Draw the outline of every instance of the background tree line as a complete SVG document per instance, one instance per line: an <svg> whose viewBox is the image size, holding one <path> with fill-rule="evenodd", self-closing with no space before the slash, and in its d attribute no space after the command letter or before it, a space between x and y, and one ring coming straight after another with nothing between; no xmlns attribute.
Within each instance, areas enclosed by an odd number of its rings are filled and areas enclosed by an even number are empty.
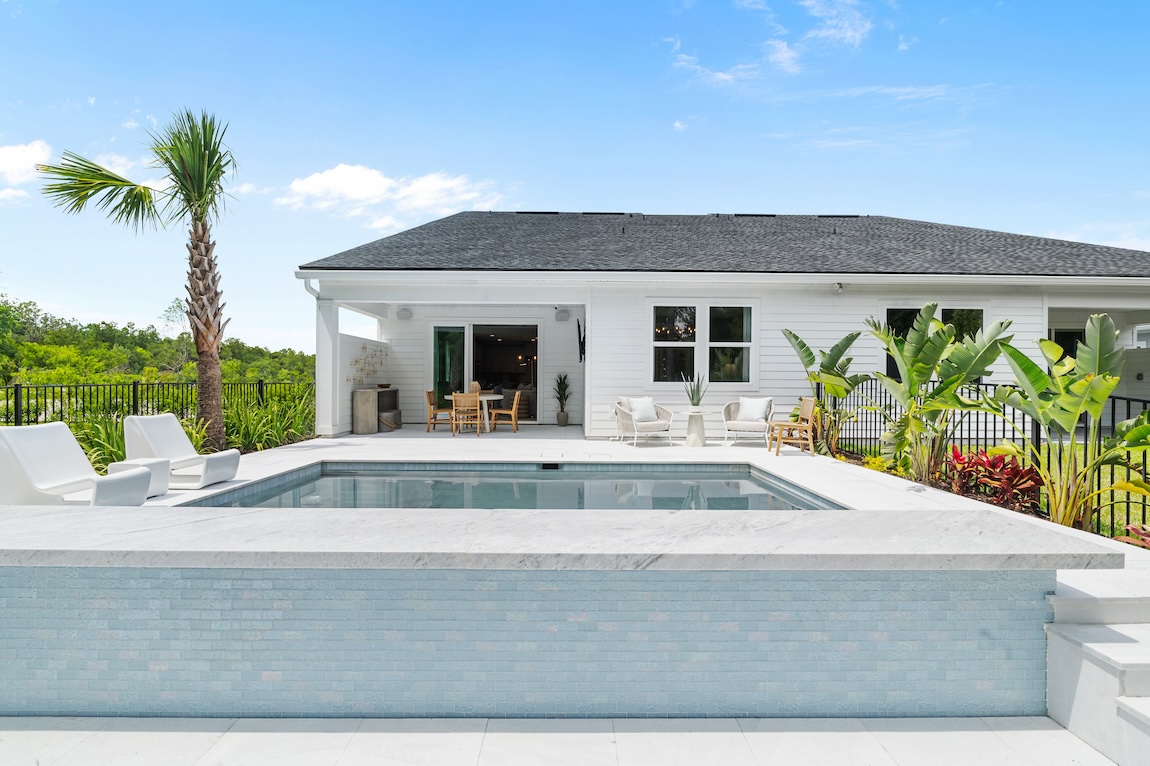
<svg viewBox="0 0 1150 766"><path fill-rule="evenodd" d="M161 318L162 330L151 325L141 329L130 322L122 327L106 322L84 324L48 314L32 301L17 302L0 293L0 385L27 384L121 383L136 380L143 382L184 382L196 380L196 351L181 301L175 300ZM229 382L264 380L270 382L311 382L314 378L314 356L290 349L274 351L230 338L222 343L220 353L222 380Z"/></svg>

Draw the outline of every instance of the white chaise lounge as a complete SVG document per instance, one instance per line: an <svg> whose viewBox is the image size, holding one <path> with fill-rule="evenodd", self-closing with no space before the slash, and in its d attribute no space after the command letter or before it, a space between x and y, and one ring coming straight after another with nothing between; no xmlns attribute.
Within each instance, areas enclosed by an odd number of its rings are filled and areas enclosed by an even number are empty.
<svg viewBox="0 0 1150 766"><path fill-rule="evenodd" d="M57 505L67 503L65 496L83 492L91 493L85 504L93 506L139 506L145 501L151 480L151 472L142 467L128 469L108 476L98 475L67 425L61 422L0 428L0 505Z"/></svg>
<svg viewBox="0 0 1150 766"><path fill-rule="evenodd" d="M173 488L198 489L234 478L238 470L240 453L233 449L205 455L198 454L175 415L168 413L148 416L127 416L124 421L126 453L128 460L144 458L167 458L171 463L170 483Z"/></svg>

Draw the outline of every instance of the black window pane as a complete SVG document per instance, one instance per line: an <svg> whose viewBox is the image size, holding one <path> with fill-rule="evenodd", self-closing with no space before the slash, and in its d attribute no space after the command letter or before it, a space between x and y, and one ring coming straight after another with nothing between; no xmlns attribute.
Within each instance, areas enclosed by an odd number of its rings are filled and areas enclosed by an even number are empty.
<svg viewBox="0 0 1150 766"><path fill-rule="evenodd" d="M979 309L943 309L941 313L942 322L949 324L953 324L955 328L955 338L960 339L974 335L983 328L983 311Z"/></svg>
<svg viewBox="0 0 1150 766"><path fill-rule="evenodd" d="M744 347L712 347L709 351L709 379L713 382L749 382L749 366L748 362L749 350Z"/></svg>
<svg viewBox="0 0 1150 766"><path fill-rule="evenodd" d="M709 312L710 320L710 342L715 343L749 343L751 339L751 307L711 307Z"/></svg>
<svg viewBox="0 0 1150 766"><path fill-rule="evenodd" d="M665 342L694 342L696 330L696 309L692 306L655 306L654 311L654 325L653 340Z"/></svg>
<svg viewBox="0 0 1150 766"><path fill-rule="evenodd" d="M654 382L681 382L684 376L689 380L694 378L694 348L656 347L654 351Z"/></svg>

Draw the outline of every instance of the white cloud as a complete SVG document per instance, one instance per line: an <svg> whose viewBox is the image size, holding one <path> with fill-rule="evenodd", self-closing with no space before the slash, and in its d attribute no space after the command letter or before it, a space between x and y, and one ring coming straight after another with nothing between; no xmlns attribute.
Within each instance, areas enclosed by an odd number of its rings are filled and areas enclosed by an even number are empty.
<svg viewBox="0 0 1150 766"><path fill-rule="evenodd" d="M906 39L901 33L898 38L899 42L897 48L898 52L904 52L910 49L910 47L918 42L918 38L914 38Z"/></svg>
<svg viewBox="0 0 1150 766"><path fill-rule="evenodd" d="M799 54L797 50L788 45L787 41L779 40L768 40L765 44L768 51L767 60L781 70L789 74L795 74L801 71L801 67L798 62Z"/></svg>
<svg viewBox="0 0 1150 766"><path fill-rule="evenodd" d="M848 97L854 97L872 95L879 95L892 97L895 101L916 100L930 100L942 98L952 95L951 87L942 83L937 85L917 86L865 86L834 91L829 95Z"/></svg>
<svg viewBox="0 0 1150 766"><path fill-rule="evenodd" d="M412 178L391 178L378 170L360 165L339 164L331 169L293 180L289 185L288 194L275 199L275 203L297 209L329 210L353 217L369 217L368 228L384 230L397 229L416 219L447 215L466 209L491 209L503 198L490 181L473 181L466 175L453 176L443 172L435 172Z"/></svg>
<svg viewBox="0 0 1150 766"><path fill-rule="evenodd" d="M121 155L111 154L103 154L95 157L93 161L116 174L125 177L134 169L148 164L150 160L146 156L133 160Z"/></svg>
<svg viewBox="0 0 1150 766"><path fill-rule="evenodd" d="M157 127L157 120L152 114L146 114L145 118L151 125L153 129Z"/></svg>
<svg viewBox="0 0 1150 766"><path fill-rule="evenodd" d="M29 197L28 192L19 189L9 188L0 189L0 204L11 202Z"/></svg>
<svg viewBox="0 0 1150 766"><path fill-rule="evenodd" d="M681 40L677 37L666 37L668 38L663 38L663 42L670 43L672 47L671 48L671 52L674 53L678 52L681 48Z"/></svg>
<svg viewBox="0 0 1150 766"><path fill-rule="evenodd" d="M824 39L858 48L872 28L873 24L858 11L856 0L800 0L800 4L813 16L821 20L821 24L807 33L805 38Z"/></svg>
<svg viewBox="0 0 1150 766"><path fill-rule="evenodd" d="M19 184L28 182L34 179L36 175L35 165L48 162L51 156L51 148L44 140L36 140L25 144L0 146L0 177L9 184Z"/></svg>
<svg viewBox="0 0 1150 766"><path fill-rule="evenodd" d="M758 73L758 67L753 64L738 64L724 71L710 69L699 64L697 57L682 54L678 54L674 65L694 73L697 79L710 84L721 85L727 85L754 78Z"/></svg>
<svg viewBox="0 0 1150 766"><path fill-rule="evenodd" d="M122 123L121 127L130 130L139 127L139 123L132 119L130 119Z"/></svg>
<svg viewBox="0 0 1150 766"><path fill-rule="evenodd" d="M766 10L768 7L764 0L735 0L735 5L737 8L751 10Z"/></svg>
<svg viewBox="0 0 1150 766"><path fill-rule="evenodd" d="M675 120L672 125L673 129L680 132L688 129L689 125L688 123L680 120Z"/></svg>
<svg viewBox="0 0 1150 766"><path fill-rule="evenodd" d="M254 184L249 182L244 182L233 187L229 190L234 193L243 195L248 194L267 194L276 191L270 187L259 187Z"/></svg>
<svg viewBox="0 0 1150 766"><path fill-rule="evenodd" d="M91 96L87 98L87 103L91 106L95 105L96 101L96 97L92 96Z"/></svg>

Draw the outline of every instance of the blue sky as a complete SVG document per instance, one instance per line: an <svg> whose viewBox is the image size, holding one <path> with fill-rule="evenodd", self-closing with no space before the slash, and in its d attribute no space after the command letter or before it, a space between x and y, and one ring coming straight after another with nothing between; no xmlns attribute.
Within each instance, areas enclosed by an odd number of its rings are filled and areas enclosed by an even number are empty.
<svg viewBox="0 0 1150 766"><path fill-rule="evenodd" d="M74 217L50 206L31 167L74 150L142 181L157 177L143 164L148 130L182 108L206 109L230 124L227 141L238 161L227 211L215 229L232 336L268 347L314 348L314 305L292 273L297 265L461 209L608 210L654 213L758 212L879 214L1150 249L1149 47L1150 2L831 0L671 0L651 2L200 2L196 3L0 0L0 292L79 320L152 323L183 289L183 230L134 233L91 211Z"/></svg>

